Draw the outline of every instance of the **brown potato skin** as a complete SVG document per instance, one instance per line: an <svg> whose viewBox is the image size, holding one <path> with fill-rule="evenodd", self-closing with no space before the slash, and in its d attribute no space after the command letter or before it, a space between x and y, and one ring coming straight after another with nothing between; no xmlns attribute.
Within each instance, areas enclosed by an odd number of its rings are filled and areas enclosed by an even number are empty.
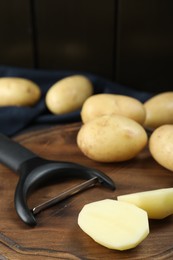
<svg viewBox="0 0 173 260"><path fill-rule="evenodd" d="M80 75L74 75L62 79L57 82L53 85L51 86L46 95L45 99L46 105L50 112L54 114L63 114L67 113L72 112L82 107L83 104L86 99L93 94L93 86L91 82L87 77Z"/></svg>
<svg viewBox="0 0 173 260"><path fill-rule="evenodd" d="M96 118L82 125L82 126L78 133L77 138L77 142L78 146L83 153L88 157L93 160L101 162L116 162L125 161L133 158L146 146L148 139L146 132L142 126L133 120L123 116L117 115L104 115Z"/></svg>
<svg viewBox="0 0 173 260"><path fill-rule="evenodd" d="M140 124L143 125L145 118L146 114L145 109L142 103L138 100L132 97L127 96L123 95L111 94L105 94L101 93L103 94L97 94L90 97L85 101L82 107L81 113L81 117L84 124L85 123L99 116L106 115L116 114L125 116L134 120Z"/></svg>
<svg viewBox="0 0 173 260"><path fill-rule="evenodd" d="M170 124L166 125L163 125L154 130L150 137L149 142L149 149L152 156L157 162L165 168L169 170L173 171L173 125L168 125Z"/></svg>
<svg viewBox="0 0 173 260"><path fill-rule="evenodd" d="M149 129L153 130L162 125L167 124L172 124L173 122L173 92L164 92L154 96L145 102L144 105L146 112L146 118L144 124L144 126L148 129Z"/></svg>
<svg viewBox="0 0 173 260"><path fill-rule="evenodd" d="M22 78L14 77L2 77L4 78L0 78L0 106L32 106L36 104L39 100L41 96L41 92L40 88L37 84L30 80Z"/></svg>

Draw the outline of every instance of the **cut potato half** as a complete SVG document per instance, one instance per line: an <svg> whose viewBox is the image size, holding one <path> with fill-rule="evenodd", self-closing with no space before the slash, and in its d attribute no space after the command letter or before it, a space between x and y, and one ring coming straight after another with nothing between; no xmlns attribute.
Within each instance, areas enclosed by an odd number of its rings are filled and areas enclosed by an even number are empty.
<svg viewBox="0 0 173 260"><path fill-rule="evenodd" d="M164 189L160 189L135 193L125 195L121 195L117 197L118 201L131 203L141 208L147 212L148 213L148 217L152 219L162 219L172 214L173 214L173 188L166 188Z"/></svg>
<svg viewBox="0 0 173 260"><path fill-rule="evenodd" d="M85 205L79 214L78 219L78 223L81 229L93 239L98 243L108 248L112 249L121 250L125 250L130 249L135 247L145 239L149 233L148 217L146 212L132 204L109 199L99 201L95 202Z"/></svg>

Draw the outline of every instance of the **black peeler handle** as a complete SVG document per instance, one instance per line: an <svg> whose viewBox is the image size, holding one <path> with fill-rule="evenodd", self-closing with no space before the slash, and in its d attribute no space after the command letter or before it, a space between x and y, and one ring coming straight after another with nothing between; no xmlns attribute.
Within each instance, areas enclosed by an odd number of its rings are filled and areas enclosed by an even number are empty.
<svg viewBox="0 0 173 260"><path fill-rule="evenodd" d="M0 162L2 163L14 171L17 172L19 171L20 167L24 162L34 158L38 156L32 152L19 144L11 139L0 133Z"/></svg>

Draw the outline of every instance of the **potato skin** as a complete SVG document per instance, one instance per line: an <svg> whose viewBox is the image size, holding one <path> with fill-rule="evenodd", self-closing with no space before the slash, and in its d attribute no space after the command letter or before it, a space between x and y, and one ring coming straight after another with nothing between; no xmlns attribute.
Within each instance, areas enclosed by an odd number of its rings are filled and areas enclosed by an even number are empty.
<svg viewBox="0 0 173 260"><path fill-rule="evenodd" d="M39 100L41 96L41 91L38 85L36 84L32 81L27 79L15 77L3 77L1 78L0 79L0 106L32 106L36 104Z"/></svg>
<svg viewBox="0 0 173 260"><path fill-rule="evenodd" d="M149 141L149 149L152 156L158 163L167 169L173 171L173 125L163 125L154 130L154 131L151 135Z"/></svg>
<svg viewBox="0 0 173 260"><path fill-rule="evenodd" d="M144 124L144 126L148 129L154 130L156 128L162 125L167 124L172 124L173 122L173 92L169 91L171 92L164 92L156 95L151 98L144 103L144 105L146 112L146 118Z"/></svg>
<svg viewBox="0 0 173 260"><path fill-rule="evenodd" d="M91 82L87 77L80 75L74 75L65 78L57 82L52 86L51 86L46 95L45 101L46 101L47 108L54 114L62 114L75 111L76 110L82 107L82 106L84 102L88 97L92 95L93 91L93 86Z"/></svg>
<svg viewBox="0 0 173 260"><path fill-rule="evenodd" d="M88 157L93 160L100 162L116 162L128 160L134 157L146 146L148 139L147 135L143 127L139 124L133 120L123 116L117 115L105 115L96 118L88 122L82 126L78 133L77 138L77 144L81 151Z"/></svg>
<svg viewBox="0 0 173 260"><path fill-rule="evenodd" d="M143 124L145 120L145 115L146 115L144 106L143 105L140 101L132 97L127 96L123 95L111 94L97 94L88 98L84 103L82 107L81 113L81 117L84 124L85 123L99 116L112 114L116 114L125 116L132 119L141 124Z"/></svg>

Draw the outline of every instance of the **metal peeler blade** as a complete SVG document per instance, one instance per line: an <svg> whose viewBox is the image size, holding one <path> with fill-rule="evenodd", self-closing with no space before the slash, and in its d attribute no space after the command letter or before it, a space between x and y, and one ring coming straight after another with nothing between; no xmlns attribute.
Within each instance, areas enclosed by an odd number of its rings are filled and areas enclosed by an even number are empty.
<svg viewBox="0 0 173 260"><path fill-rule="evenodd" d="M93 178L86 181L65 191L61 193L57 196L37 206L32 209L33 214L35 215L48 208L52 206L53 206L61 201L70 197L74 195L91 187L92 187L98 183L98 179L97 177L93 177Z"/></svg>

